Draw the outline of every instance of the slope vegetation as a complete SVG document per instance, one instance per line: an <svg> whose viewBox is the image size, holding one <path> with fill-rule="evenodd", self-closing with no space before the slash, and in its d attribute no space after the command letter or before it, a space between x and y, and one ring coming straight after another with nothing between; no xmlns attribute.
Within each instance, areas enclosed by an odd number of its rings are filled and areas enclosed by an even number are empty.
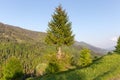
<svg viewBox="0 0 120 80"><path fill-rule="evenodd" d="M40 80L119 80L120 76L120 63L119 65L120 61L120 55L118 54L110 54L112 55L107 55L103 57L99 60L94 62L94 63L87 67L82 69L69 70L69 71L59 73L55 74L47 75L39 79Z"/></svg>
<svg viewBox="0 0 120 80"><path fill-rule="evenodd" d="M4 66L2 65L5 65L7 59L12 58L10 57L14 56L19 59L20 59L21 62L24 68L24 73L28 75L33 75L35 71L34 71L36 67L39 63L48 61L45 56L48 54L54 53L56 52L56 48L53 46L47 46L49 45L45 44L44 39L46 35L46 33L42 32L31 31L29 30L23 29L18 27L5 24L1 23L0 24L0 79L3 76L2 71L3 71L2 67ZM78 55L80 51L83 47L84 46L74 44L74 45L69 47L68 49L68 47L64 47L64 50L69 53L73 55ZM96 55L93 50L92 53L92 54L96 56Z"/></svg>

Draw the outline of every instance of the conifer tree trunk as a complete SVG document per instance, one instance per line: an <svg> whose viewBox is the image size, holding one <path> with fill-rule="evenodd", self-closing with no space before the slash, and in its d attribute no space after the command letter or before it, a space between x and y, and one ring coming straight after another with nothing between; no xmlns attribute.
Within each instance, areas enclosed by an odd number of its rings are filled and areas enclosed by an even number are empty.
<svg viewBox="0 0 120 80"><path fill-rule="evenodd" d="M58 47L58 51L57 56L58 59L61 59L62 54L62 50L61 47Z"/></svg>

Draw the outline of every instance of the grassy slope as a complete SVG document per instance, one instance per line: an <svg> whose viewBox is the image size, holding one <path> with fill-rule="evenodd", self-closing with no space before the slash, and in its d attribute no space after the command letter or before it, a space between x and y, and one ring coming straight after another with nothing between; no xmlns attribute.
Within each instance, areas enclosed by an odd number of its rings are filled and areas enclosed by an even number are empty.
<svg viewBox="0 0 120 80"><path fill-rule="evenodd" d="M94 62L94 64L93 64L88 67L81 69L70 70L68 71L55 74L48 75L44 76L41 78L38 79L41 80L119 80L120 76L120 63L119 65L120 61L120 55L116 54L111 54L113 55L109 55L105 56L99 60Z"/></svg>

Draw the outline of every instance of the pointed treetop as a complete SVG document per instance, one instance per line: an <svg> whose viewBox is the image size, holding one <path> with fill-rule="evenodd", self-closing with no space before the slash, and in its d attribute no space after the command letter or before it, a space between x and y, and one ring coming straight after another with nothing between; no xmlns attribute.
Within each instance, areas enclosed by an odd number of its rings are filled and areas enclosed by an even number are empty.
<svg viewBox="0 0 120 80"><path fill-rule="evenodd" d="M120 54L120 35L117 42L117 45L114 47L116 48L114 52L116 52Z"/></svg>
<svg viewBox="0 0 120 80"><path fill-rule="evenodd" d="M52 15L52 19L51 20L48 24L47 36L45 40L47 44L54 44L58 46L67 45L72 45L74 41L74 35L72 34L71 25L71 21L70 23L67 15L67 13L63 9L61 5L59 5L55 10L54 14Z"/></svg>

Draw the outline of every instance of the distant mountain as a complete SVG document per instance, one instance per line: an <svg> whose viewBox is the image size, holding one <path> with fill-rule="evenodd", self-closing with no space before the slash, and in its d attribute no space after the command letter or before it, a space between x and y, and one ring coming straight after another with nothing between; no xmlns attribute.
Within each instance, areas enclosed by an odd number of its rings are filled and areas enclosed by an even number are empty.
<svg viewBox="0 0 120 80"><path fill-rule="evenodd" d="M44 39L46 35L47 34L43 32L39 32L27 30L19 27L6 24L0 23L0 42L11 42L24 43L28 43L28 42L32 43L37 42L44 43ZM98 55L104 55L107 51L103 49L95 47L91 45L84 42L80 42L76 41L75 42L73 45L73 47L79 50L84 49L82 48L87 48L91 50L93 54Z"/></svg>
<svg viewBox="0 0 120 80"><path fill-rule="evenodd" d="M108 48L105 50L111 51L115 50L115 46L113 46Z"/></svg>
<svg viewBox="0 0 120 80"><path fill-rule="evenodd" d="M98 55L103 55L107 53L107 50L99 48L89 44L84 42L79 42L77 41L73 44L76 46L82 46L82 48L87 48L91 50Z"/></svg>

